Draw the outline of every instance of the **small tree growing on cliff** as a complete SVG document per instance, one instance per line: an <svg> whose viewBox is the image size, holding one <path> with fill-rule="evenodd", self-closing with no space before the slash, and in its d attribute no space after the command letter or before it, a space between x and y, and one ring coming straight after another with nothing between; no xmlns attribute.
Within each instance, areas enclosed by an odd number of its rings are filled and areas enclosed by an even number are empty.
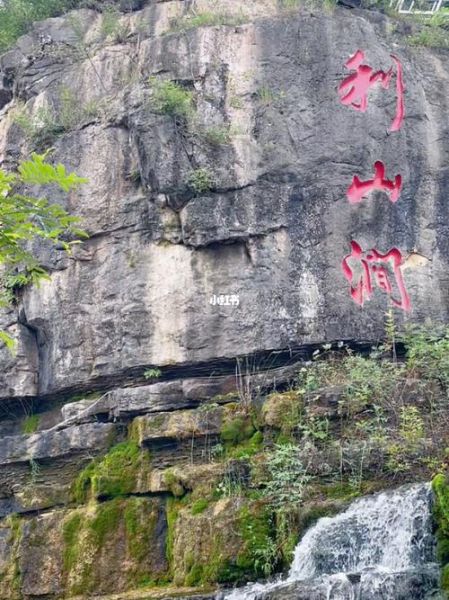
<svg viewBox="0 0 449 600"><path fill-rule="evenodd" d="M41 238L69 252L72 245L79 242L79 238L86 237L86 233L77 227L79 219L69 215L59 204L50 204L45 198L29 196L25 191L28 186L37 186L56 185L64 192L68 192L87 180L78 176L74 173L68 173L62 164L52 165L46 161L47 155L32 154L31 159L20 163L16 173L8 173L0 168L0 306L4 307L12 302L14 290L29 283L34 283L48 276L45 270L41 267L30 249L31 242L37 238ZM12 351L15 341L5 332L0 330L0 338Z"/></svg>

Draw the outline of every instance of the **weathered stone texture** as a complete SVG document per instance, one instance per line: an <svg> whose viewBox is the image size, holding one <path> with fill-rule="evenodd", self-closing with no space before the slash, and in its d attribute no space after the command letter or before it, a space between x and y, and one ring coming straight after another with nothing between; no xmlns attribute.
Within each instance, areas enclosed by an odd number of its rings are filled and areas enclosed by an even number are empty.
<svg viewBox="0 0 449 600"><path fill-rule="evenodd" d="M341 260L349 251L350 239L385 252L395 245L406 255L414 250L424 257L418 266L410 260L403 274L413 307L411 315L397 314L397 320L445 319L448 315L446 203L447 117L446 52L408 48L388 33L387 19L375 13L337 10L331 15L308 12L277 14L274 1L241 5L245 23L237 26L199 27L182 34L168 31L171 19L187 9L181 1L156 3L123 17L123 25L129 24L127 44L102 39L100 17L94 11L80 11L76 16L91 59L82 54L64 17L40 24L0 61L3 72L14 79L15 99L4 108L2 158L7 165L21 137L11 118L19 95L34 112L45 103L57 106L62 85L97 107L97 113L54 142L56 158L90 179L88 184L66 201L69 209L82 216L91 237L70 259L42 249L42 261L53 270L51 280L25 292L18 308L21 326L10 312L6 325L19 339L19 354L14 362L3 352L0 396L33 396L122 378L132 370L157 365L185 364L332 339L376 339L382 331L387 296L378 290L362 311L350 299L348 285L341 274ZM406 87L406 120L400 132L386 135L395 111L394 92L377 89L370 94L368 111L362 114L339 104L336 86L345 74L344 61L358 48L365 49L367 62L376 68L388 68L393 50L403 62ZM153 110L148 77L164 73L195 93L196 119L188 131ZM405 184L400 200L394 206L382 193L353 207L344 196L354 174L369 179L375 160L385 161L389 178L400 172ZM212 190L196 196L186 185L191 171L199 167L209 169L213 178ZM230 143L212 145L203 132L219 126L230 126ZM239 307L209 305L209 297L213 294L240 294ZM53 42L39 47L39 34L48 34ZM235 2L221 8L235 13ZM211 9L205 0L196 10Z"/></svg>

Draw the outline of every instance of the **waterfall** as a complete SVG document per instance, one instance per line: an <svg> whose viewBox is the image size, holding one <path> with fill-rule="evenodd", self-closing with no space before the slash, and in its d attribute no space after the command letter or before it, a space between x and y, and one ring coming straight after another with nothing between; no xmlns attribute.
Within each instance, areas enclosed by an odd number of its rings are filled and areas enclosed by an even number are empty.
<svg viewBox="0 0 449 600"><path fill-rule="evenodd" d="M322 518L307 531L295 549L293 562L287 578L264 584L255 584L234 590L224 597L228 600L416 600L426 600L440 598L438 590L439 570L435 562L431 512L432 494L430 484L415 484L359 499L337 516Z"/></svg>

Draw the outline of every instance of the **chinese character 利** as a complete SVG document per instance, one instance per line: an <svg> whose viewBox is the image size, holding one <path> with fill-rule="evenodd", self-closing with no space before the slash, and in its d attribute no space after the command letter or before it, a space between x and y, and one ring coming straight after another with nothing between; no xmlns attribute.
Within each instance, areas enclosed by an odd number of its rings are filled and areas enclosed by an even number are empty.
<svg viewBox="0 0 449 600"><path fill-rule="evenodd" d="M386 72L381 70L376 71L370 66L363 63L365 56L363 51L357 50L353 56L345 63L345 67L354 72L347 76L340 84L338 90L340 101L343 105L350 106L356 110L362 112L366 112L368 105L368 94L371 88L380 82L384 89L389 89L390 83L393 76L393 66ZM389 130L392 132L400 130L405 114L403 72L401 63L396 56L390 55L396 66L396 115Z"/></svg>
<svg viewBox="0 0 449 600"><path fill-rule="evenodd" d="M406 311L411 310L411 303L404 284L401 268L404 259L399 249L395 248L384 254L374 249L364 251L354 239L351 243L351 253L344 258L342 264L343 273L351 286L351 296L355 302L361 306L372 297L373 289L373 280L378 287L389 295L392 302L395 306ZM393 277L399 296L399 300L393 297L394 290L392 281ZM351 267L354 263L358 264L355 268ZM386 267L390 264L390 270Z"/></svg>
<svg viewBox="0 0 449 600"><path fill-rule="evenodd" d="M374 178L366 181L362 181L355 175L351 184L347 191L347 197L350 203L354 204L358 203L372 191L377 190L384 191L388 194L390 201L394 203L398 200L402 186L402 178L400 174L396 175L394 181L385 178L385 165L380 161L376 161L374 165Z"/></svg>

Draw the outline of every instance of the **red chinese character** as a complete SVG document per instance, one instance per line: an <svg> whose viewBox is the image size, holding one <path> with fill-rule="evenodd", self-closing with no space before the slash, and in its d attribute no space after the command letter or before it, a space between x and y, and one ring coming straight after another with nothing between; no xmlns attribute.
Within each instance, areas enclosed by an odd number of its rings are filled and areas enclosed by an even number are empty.
<svg viewBox="0 0 449 600"><path fill-rule="evenodd" d="M351 253L342 260L342 268L344 276L351 283L351 296L356 303L362 306L366 300L370 300L373 292L373 279L377 286L389 295L393 304L397 307L407 311L411 310L411 305L402 276L401 267L403 260L402 255L399 249L393 247L388 253L383 254L374 249L363 252L359 244L351 240ZM393 286L390 279L393 274L400 300L393 298ZM355 269L350 266L350 261L359 265ZM386 268L389 262L392 269Z"/></svg>
<svg viewBox="0 0 449 600"><path fill-rule="evenodd" d="M379 81L384 89L389 89L390 82L393 75L393 66L386 72L381 70L376 72L368 65L362 64L365 56L363 51L359 50L344 64L347 69L355 71L341 82L338 89L341 103L361 112L366 112L368 103L368 91ZM398 131L402 124L405 114L404 95L405 87L403 81L403 75L402 66L398 58L393 55L390 55L396 65L396 115L390 128L390 131Z"/></svg>
<svg viewBox="0 0 449 600"><path fill-rule="evenodd" d="M356 176L354 176L351 186L347 189L347 196L350 203L358 203L372 191L375 190L386 191L391 202L395 203L399 197L402 185L402 178L400 174L396 175L394 181L385 179L385 165L380 161L376 161L374 165L375 172L373 180L362 181Z"/></svg>

